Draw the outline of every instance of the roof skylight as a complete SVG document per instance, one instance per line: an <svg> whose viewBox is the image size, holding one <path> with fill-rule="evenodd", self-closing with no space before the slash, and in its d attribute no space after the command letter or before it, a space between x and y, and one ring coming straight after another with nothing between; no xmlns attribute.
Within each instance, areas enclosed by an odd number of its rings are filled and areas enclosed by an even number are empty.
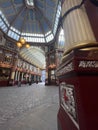
<svg viewBox="0 0 98 130"><path fill-rule="evenodd" d="M11 2L8 0L7 5L6 2L2 3L1 1L0 4L0 29L10 37L15 40L19 40L20 37L23 37L27 42L36 43L48 43L53 40L56 34L57 28L58 28L58 24L61 12L61 1L59 0L55 0L55 2L54 2L51 0L47 0L42 2L41 0L25 0L25 6L22 0L16 2L15 0L15 4L13 7L12 3L14 2ZM5 6L9 7L9 9L7 8L7 9L3 11L4 4L5 4ZM54 7L51 7L52 3L56 3L54 5ZM46 2L46 6L44 9L44 5ZM51 16L47 17L49 13L50 15ZM50 19L52 18L54 20L49 20L50 17ZM50 12L54 12L55 14L55 15L52 13ZM34 9L35 7L36 5L36 9ZM49 2L49 6L48 4ZM46 10L47 8L47 12ZM24 6L21 6L22 5ZM53 11L50 11L51 10Z"/></svg>
<svg viewBox="0 0 98 130"><path fill-rule="evenodd" d="M34 9L34 0L25 0L27 8L28 7L29 8L33 7Z"/></svg>

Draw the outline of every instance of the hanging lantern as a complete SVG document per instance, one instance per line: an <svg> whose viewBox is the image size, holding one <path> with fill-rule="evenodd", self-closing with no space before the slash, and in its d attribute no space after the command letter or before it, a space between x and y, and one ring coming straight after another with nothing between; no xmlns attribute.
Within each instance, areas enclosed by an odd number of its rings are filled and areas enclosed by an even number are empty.
<svg viewBox="0 0 98 130"><path fill-rule="evenodd" d="M28 44L25 45L27 49L28 48L31 46Z"/></svg>
<svg viewBox="0 0 98 130"><path fill-rule="evenodd" d="M26 44L24 43L26 42L24 38L20 38L19 40L22 44Z"/></svg>
<svg viewBox="0 0 98 130"><path fill-rule="evenodd" d="M23 38L19 38L19 42L18 40L17 45L19 48L24 47L29 48L30 46L27 42L26 44L26 40Z"/></svg>
<svg viewBox="0 0 98 130"><path fill-rule="evenodd" d="M22 46L23 45L19 42L17 42L17 45L20 49Z"/></svg>

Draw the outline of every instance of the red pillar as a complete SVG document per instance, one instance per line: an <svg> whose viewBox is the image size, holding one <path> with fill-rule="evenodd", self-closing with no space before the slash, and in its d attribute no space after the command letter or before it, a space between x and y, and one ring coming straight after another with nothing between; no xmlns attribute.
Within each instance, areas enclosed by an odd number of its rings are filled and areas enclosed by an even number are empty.
<svg viewBox="0 0 98 130"><path fill-rule="evenodd" d="M60 84L59 88L60 96L60 107L58 113L58 130L98 130L98 93L97 95L98 89L98 47L87 47L89 48L74 50L67 55L65 59L63 59L63 62L57 71L57 73L59 80Z"/></svg>

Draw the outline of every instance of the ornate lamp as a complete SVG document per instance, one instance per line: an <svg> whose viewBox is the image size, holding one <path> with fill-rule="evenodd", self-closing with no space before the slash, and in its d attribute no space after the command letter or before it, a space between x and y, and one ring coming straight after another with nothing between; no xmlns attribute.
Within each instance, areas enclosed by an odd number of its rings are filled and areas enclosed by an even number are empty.
<svg viewBox="0 0 98 130"><path fill-rule="evenodd" d="M25 46L27 48L31 47L30 46L27 42L26 44L26 40L24 38L20 38L18 42L17 41L17 46L20 48Z"/></svg>

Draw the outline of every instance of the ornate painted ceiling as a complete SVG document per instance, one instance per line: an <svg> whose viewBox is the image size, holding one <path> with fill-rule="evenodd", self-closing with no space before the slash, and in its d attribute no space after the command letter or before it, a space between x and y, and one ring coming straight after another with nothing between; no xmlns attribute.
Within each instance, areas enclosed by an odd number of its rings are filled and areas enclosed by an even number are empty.
<svg viewBox="0 0 98 130"><path fill-rule="evenodd" d="M21 37L25 39L31 46L31 47L27 49L25 48L21 49L20 54L23 58L30 62L32 61L32 64L39 66L40 65L42 69L44 65L45 67L45 55L42 51L41 48L35 47L32 45L45 46L47 45L54 40L58 26L58 24L61 12L61 0L0 0L0 28L4 33L7 36L15 41L18 41Z"/></svg>
<svg viewBox="0 0 98 130"><path fill-rule="evenodd" d="M31 43L35 43L46 44L53 40L55 36L57 30L58 24L59 19L61 10L61 0L0 0L0 27L3 31L6 34L10 37L16 40L17 40L21 37L25 38L26 41Z"/></svg>

